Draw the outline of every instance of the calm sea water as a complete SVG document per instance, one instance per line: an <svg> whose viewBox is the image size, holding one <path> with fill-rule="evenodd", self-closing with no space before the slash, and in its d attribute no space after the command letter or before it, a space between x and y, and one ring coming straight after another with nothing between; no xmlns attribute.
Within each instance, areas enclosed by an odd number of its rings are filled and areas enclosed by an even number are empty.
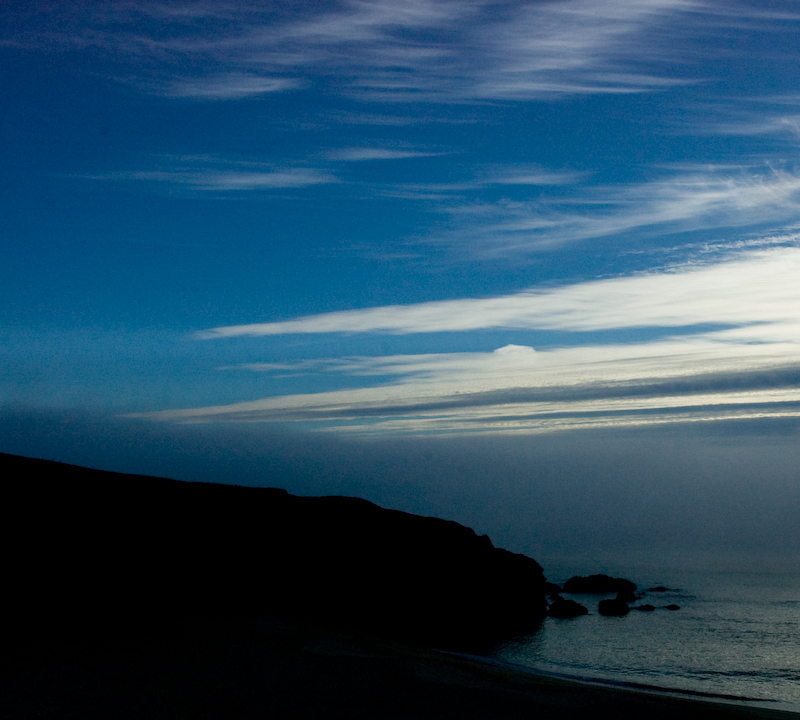
<svg viewBox="0 0 800 720"><path fill-rule="evenodd" d="M547 618L538 632L505 645L492 655L495 659L546 672L588 679L640 684L771 701L768 706L800 712L800 572L708 572L671 573L643 578L612 573L636 581L640 590L657 585L675 588L665 593L648 593L643 601L657 606L675 603L682 608L677 611L632 612L621 618L603 617L597 613L597 603L603 596L563 594L584 604L592 614L568 620ZM567 577L550 576L551 580L562 583Z"/></svg>

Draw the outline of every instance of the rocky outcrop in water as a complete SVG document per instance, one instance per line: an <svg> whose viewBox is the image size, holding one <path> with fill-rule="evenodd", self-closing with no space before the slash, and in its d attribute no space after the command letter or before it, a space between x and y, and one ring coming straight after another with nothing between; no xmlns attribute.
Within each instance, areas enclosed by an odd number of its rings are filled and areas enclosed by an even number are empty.
<svg viewBox="0 0 800 720"><path fill-rule="evenodd" d="M618 591L615 599L628 603L632 603L637 601L640 596L630 589L622 590Z"/></svg>
<svg viewBox="0 0 800 720"><path fill-rule="evenodd" d="M636 584L628 580L620 578L615 578L602 574L597 574L585 577L576 576L571 578L564 583L563 591L568 593L591 594L595 594L616 593L622 591L636 592Z"/></svg>
<svg viewBox="0 0 800 720"><path fill-rule="evenodd" d="M598 610L601 615L608 616L623 616L629 613L630 609L627 603L621 600L615 598L613 599L609 599L601 600L598 605Z"/></svg>
<svg viewBox="0 0 800 720"><path fill-rule="evenodd" d="M588 609L584 606L571 599L566 599L562 597L558 597L549 605L548 614L552 617L566 619L577 617L588 614Z"/></svg>

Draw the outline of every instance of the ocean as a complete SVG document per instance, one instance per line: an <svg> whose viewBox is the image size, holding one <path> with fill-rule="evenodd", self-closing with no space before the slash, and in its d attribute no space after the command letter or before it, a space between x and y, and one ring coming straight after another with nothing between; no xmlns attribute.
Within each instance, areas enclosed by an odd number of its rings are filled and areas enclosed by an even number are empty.
<svg viewBox="0 0 800 720"><path fill-rule="evenodd" d="M591 614L566 620L547 617L538 631L505 644L492 652L492 659L559 676L627 685L638 685L746 699L737 702L800 712L800 569L777 571L739 571L723 570L650 572L646 577L597 570L635 581L641 590L660 585L670 588L669 592L649 593L639 602L663 607L652 612L632 612L621 618L599 616L596 604L605 596L563 594L586 606ZM547 575L549 579L560 584L570 576ZM680 606L680 610L672 611L662 608L671 602Z"/></svg>

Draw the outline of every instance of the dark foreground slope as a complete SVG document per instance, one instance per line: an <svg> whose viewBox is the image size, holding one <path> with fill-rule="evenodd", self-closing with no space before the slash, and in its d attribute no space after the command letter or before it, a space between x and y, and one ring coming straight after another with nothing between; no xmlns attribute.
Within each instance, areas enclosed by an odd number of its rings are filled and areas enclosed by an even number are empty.
<svg viewBox="0 0 800 720"><path fill-rule="evenodd" d="M450 648L475 648L536 626L545 613L542 569L533 559L492 547L490 540L457 523L384 509L361 499L339 497L301 498L276 489L184 482L100 471L0 454L2 541L6 558L4 599L7 637L20 639L36 633L116 633L125 628L144 628L181 622L190 617L238 617L263 615L342 626Z"/></svg>

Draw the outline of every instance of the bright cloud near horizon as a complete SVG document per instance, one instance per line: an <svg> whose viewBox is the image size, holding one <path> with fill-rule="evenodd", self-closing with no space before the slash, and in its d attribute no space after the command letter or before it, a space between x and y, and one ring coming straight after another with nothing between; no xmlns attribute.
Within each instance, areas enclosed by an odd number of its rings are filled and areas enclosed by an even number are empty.
<svg viewBox="0 0 800 720"><path fill-rule="evenodd" d="M275 323L216 328L197 335L207 341L242 336L339 333L405 334L474 331L502 328L583 332L637 328L661 331L659 337L623 342L584 342L537 352L533 347L510 344L488 353L455 353L307 360L296 363L246 363L239 369L280 375L337 374L384 380L372 388L287 396L214 407L164 411L147 415L155 419L197 422L204 420L290 420L327 422L339 430L373 434L377 432L469 433L482 432L538 432L563 428L762 417L798 417L800 410L797 363L800 346L800 319L794 309L800 307L800 248L786 247L750 252L735 260L665 272L587 282L539 292L531 291L496 298L456 300L338 312Z"/></svg>
<svg viewBox="0 0 800 720"><path fill-rule="evenodd" d="M568 0L556 2L336 0L320 4L122 0L103 4L7 4L0 9L4 107L2 315L0 406L174 423L262 423L311 431L387 437L568 432L596 428L793 419L800 415L800 13L795 3L700 0Z"/></svg>

